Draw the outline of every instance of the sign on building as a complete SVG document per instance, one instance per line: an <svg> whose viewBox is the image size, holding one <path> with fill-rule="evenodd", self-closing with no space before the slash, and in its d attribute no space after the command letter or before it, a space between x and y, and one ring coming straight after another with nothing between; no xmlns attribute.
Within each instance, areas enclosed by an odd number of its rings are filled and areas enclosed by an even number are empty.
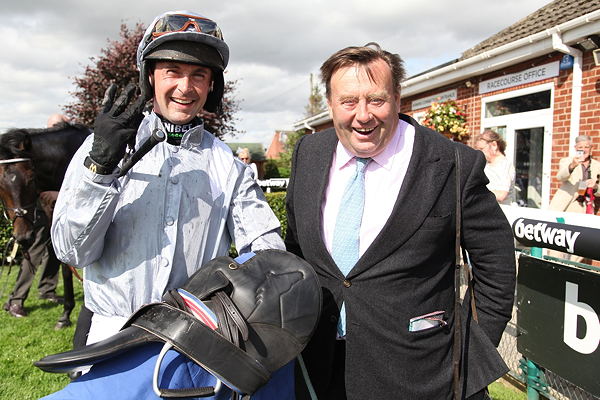
<svg viewBox="0 0 600 400"><path fill-rule="evenodd" d="M559 67L560 61L557 61L538 66L519 72L505 75L480 82L479 87L479 93L483 94L520 85L534 82L554 77L559 75Z"/></svg>
<svg viewBox="0 0 600 400"><path fill-rule="evenodd" d="M416 100L411 103L411 110L415 110L428 107L434 102L442 102L450 100L457 100L457 89L453 89L446 91L430 96L426 97Z"/></svg>

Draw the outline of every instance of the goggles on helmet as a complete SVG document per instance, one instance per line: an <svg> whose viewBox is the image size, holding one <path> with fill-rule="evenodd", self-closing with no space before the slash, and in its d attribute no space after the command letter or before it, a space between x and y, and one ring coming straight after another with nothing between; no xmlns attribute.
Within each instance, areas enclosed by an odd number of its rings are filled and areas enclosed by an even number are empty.
<svg viewBox="0 0 600 400"><path fill-rule="evenodd" d="M168 33L192 31L206 34L217 38L223 40L222 34L216 23L214 21L196 16L181 14L170 14L161 18L156 22L152 31L152 38L156 38Z"/></svg>

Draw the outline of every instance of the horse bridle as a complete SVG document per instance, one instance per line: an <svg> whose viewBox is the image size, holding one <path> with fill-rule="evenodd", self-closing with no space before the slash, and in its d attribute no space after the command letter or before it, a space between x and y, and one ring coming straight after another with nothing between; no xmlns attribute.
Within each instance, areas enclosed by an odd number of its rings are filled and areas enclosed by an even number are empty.
<svg viewBox="0 0 600 400"><path fill-rule="evenodd" d="M23 218L27 220L33 224L36 218L36 213L37 209L36 206L36 202L25 206L13 208L11 207L7 207L3 203L3 213L5 218L10 221L12 225L18 218ZM28 158L13 158L11 159L0 160L0 164L11 164L29 161L32 159ZM11 220L6 212L8 210L14 212L14 218ZM33 219L28 219L29 210L33 210Z"/></svg>

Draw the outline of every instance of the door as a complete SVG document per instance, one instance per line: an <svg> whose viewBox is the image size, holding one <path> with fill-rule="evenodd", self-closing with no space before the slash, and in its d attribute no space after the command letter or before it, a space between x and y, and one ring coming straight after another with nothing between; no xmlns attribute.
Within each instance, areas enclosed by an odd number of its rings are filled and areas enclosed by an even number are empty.
<svg viewBox="0 0 600 400"><path fill-rule="evenodd" d="M511 92L482 99L482 128L493 130L502 136L507 144L505 154L508 160L512 161L515 169L515 194L514 203L521 207L544 208L549 205L549 198L551 179L550 171L551 157L553 110L551 106L553 87L540 86Z"/></svg>

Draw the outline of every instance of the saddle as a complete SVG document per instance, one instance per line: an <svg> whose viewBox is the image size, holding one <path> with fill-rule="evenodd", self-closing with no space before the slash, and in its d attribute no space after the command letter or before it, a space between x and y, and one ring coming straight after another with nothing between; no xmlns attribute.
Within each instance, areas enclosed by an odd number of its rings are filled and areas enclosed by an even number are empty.
<svg viewBox="0 0 600 400"><path fill-rule="evenodd" d="M144 306L134 313L119 332L105 340L79 349L48 356L33 364L46 372L66 373L80 370L149 342L165 342L155 370L154 389L157 395L164 397L180 397L209 396L217 392L216 388L173 389L159 388L156 375L163 355L171 347L185 355L212 374L221 382L241 394L251 395L268 381L271 374L292 360L304 349L318 322L321 306L321 291L316 274L307 262L289 252L278 250L264 250L233 259L229 257L218 257L203 266L180 288L168 291L161 302Z"/></svg>

